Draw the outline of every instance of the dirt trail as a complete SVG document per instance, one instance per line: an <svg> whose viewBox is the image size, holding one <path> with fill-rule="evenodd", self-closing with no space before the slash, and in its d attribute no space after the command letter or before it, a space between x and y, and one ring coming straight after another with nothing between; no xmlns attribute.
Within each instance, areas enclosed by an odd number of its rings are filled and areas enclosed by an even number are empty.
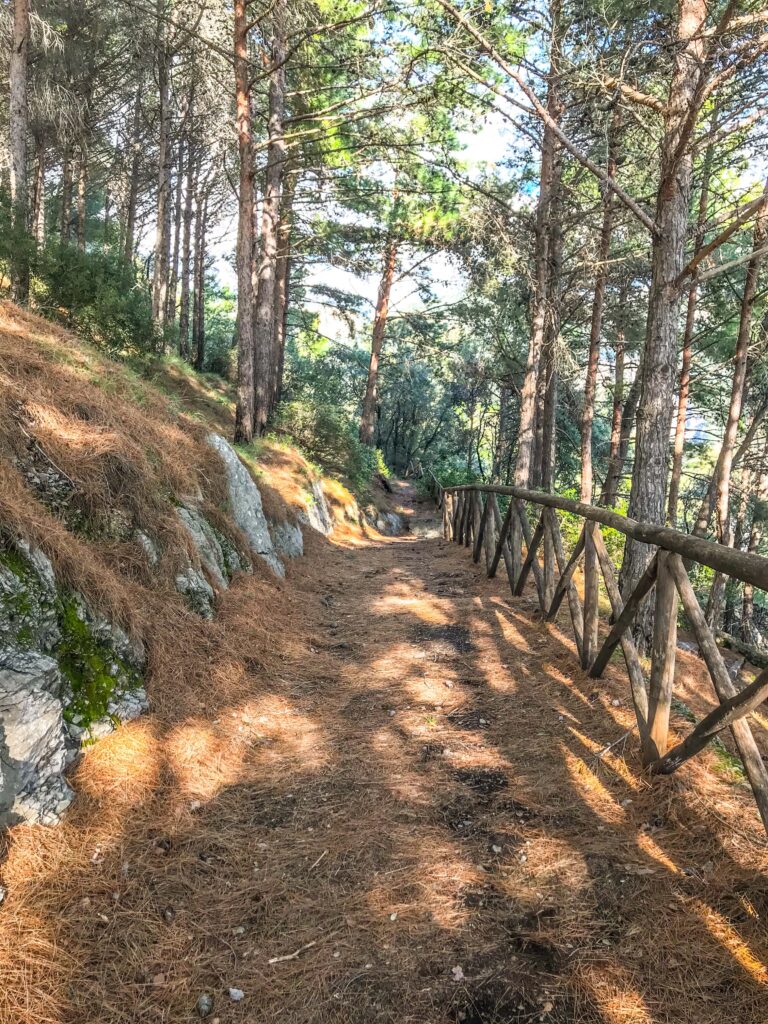
<svg viewBox="0 0 768 1024"><path fill-rule="evenodd" d="M291 612L283 627L304 640L279 654L279 668L266 678L254 669L237 701L215 691L216 665L196 719L161 708L155 720L122 732L88 757L79 783L84 791L99 762L115 776L110 823L98 822L90 804L38 856L39 873L29 877L41 834L17 835L6 865L19 954L46 964L12 980L27 993L6 1004L5 1021L178 1023L198 1019L194 1004L203 992L214 998L210 1020L425 1024L508 1024L541 1021L551 1024L714 1024L724 1019L750 1024L768 1022L766 858L747 793L700 767L650 788L638 772L634 737L601 759L596 754L631 728L632 714L621 675L596 684L577 669L572 646L557 628L535 621L531 598L510 599L500 580L488 581L465 551L439 540L434 510L402 487L398 496L410 510L413 533L395 539L316 541L280 596ZM241 605L238 619L221 610L234 650L246 639L248 617L273 614L245 582L224 599Z"/></svg>

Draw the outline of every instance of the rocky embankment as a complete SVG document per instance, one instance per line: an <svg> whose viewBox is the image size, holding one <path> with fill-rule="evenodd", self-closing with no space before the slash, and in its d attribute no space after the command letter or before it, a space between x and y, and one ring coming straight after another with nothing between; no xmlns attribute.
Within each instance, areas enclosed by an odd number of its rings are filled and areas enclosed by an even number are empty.
<svg viewBox="0 0 768 1024"><path fill-rule="evenodd" d="M117 727L149 709L144 683L147 660L143 642L103 616L78 593L68 589L58 580L48 556L19 537L0 546L0 827L22 822L56 824L74 797L65 777L66 770L85 748ZM260 558L277 577L284 577L286 560L303 556L305 529L329 536L336 525L319 478L311 482L298 521L267 519L257 484L233 447L221 436L212 432L206 439L224 463L230 516L239 536L229 536L203 515L204 495L183 498L174 510L190 541L193 557L176 573L175 584L192 612L209 619L215 614L217 594L227 589L236 573L252 572L254 561ZM397 513L382 513L372 506L362 513L354 501L342 511L344 516L389 535L402 531L403 524ZM159 539L137 531L131 539L150 571L157 568L162 553Z"/></svg>

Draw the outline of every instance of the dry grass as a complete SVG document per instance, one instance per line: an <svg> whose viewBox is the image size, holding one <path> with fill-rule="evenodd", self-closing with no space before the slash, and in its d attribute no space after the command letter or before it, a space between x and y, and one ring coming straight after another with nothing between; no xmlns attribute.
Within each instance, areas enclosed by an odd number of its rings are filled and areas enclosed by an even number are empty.
<svg viewBox="0 0 768 1024"><path fill-rule="evenodd" d="M601 758L596 754L633 724L626 679L616 665L599 685L581 673L562 627L534 621L532 598L507 599L500 581L487 581L462 550L439 541L367 538L349 523L329 541L310 538L307 558L291 564L286 582L244 576L223 596L215 622L197 621L161 591L122 576L109 551L88 543L94 565L135 609L149 646L152 714L100 742L76 767L77 802L60 828L20 827L11 832L0 871L9 895L0 909L0 1021L5 1024L167 1024L194 1020L197 996L211 992L220 1024L263 1020L307 1024L531 1024L722 1024L764 1024L768 1019L768 852L750 793L714 771L711 753L652 786L639 770L635 740ZM696 663L683 657L684 686L695 691ZM230 986L245 991L241 1004L227 998Z"/></svg>

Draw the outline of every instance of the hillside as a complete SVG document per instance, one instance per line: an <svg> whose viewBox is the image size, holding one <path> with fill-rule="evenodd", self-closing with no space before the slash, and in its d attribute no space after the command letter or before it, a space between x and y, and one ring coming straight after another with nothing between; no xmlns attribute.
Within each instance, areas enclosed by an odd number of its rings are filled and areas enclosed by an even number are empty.
<svg viewBox="0 0 768 1024"><path fill-rule="evenodd" d="M561 625L535 619L533 592L511 599L440 535L431 504L395 481L393 498L412 525L405 537L386 537L372 528L340 481L320 478L297 451L266 440L234 457L210 434L231 424L227 389L170 361L140 374L7 304L0 332L2 407L3 647L0 688L20 678L49 717L26 716L46 744L63 725L85 746L53 747L70 765L43 758L12 814L62 821L55 827L20 822L4 833L0 855L0 1019L5 1024L64 1024L269 1019L354 1024L372 1020L445 1024L572 1024L717 1024L726 1002L734 1020L758 1024L766 1010L766 847L749 793L717 752L652 785L639 766L625 672L614 665L599 686L577 667L574 646ZM698 716L706 712L701 662L681 653L677 689ZM256 480L270 549L248 491ZM119 711L145 712L118 726ZM674 730L689 728L678 710Z"/></svg>
<svg viewBox="0 0 768 1024"><path fill-rule="evenodd" d="M223 383L193 376L170 362L150 366L144 375L107 359L50 324L6 304L0 319L0 443L1 463L0 637L3 645L3 775L0 784L0 822L57 820L72 796L61 774L80 746L146 708L146 697L162 679L157 698L183 701L187 681L175 675L180 643L192 660L203 657L200 619L210 620L234 577L252 575L251 585L279 591L288 564L303 553L306 534L329 535L337 517L349 533L366 523L352 496L337 480L324 481L296 450L267 441L238 455L218 431L231 434L232 410Z"/></svg>

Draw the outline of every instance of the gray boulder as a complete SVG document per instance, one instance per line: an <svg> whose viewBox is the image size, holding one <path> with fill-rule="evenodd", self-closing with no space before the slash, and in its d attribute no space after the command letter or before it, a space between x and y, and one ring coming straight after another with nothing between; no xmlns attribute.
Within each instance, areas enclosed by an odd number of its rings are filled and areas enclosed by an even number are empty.
<svg viewBox="0 0 768 1024"><path fill-rule="evenodd" d="M57 595L55 578L52 565L43 552L32 548L25 542L19 542L14 549L0 550L0 647L52 649L59 642L60 636L57 618Z"/></svg>
<svg viewBox="0 0 768 1024"><path fill-rule="evenodd" d="M208 572L214 583L221 589L226 589L228 584L226 563L222 547L215 533L203 516L197 509L187 506L183 506L177 509L177 514L192 540L199 555L202 565Z"/></svg>
<svg viewBox="0 0 768 1024"><path fill-rule="evenodd" d="M149 563L152 567L156 567L159 563L160 554L157 545L154 540L142 531L136 531L134 538L142 548L146 556Z"/></svg>
<svg viewBox="0 0 768 1024"><path fill-rule="evenodd" d="M205 619L212 619L215 595L212 587L201 571L192 567L189 567L182 572L177 574L175 581L177 590L183 595L190 609Z"/></svg>
<svg viewBox="0 0 768 1024"><path fill-rule="evenodd" d="M72 723L68 724L68 733L77 751L80 744L100 739L110 734L121 724L134 720L149 711L149 704L146 691L143 687L113 696L108 703L107 714L87 727L83 727Z"/></svg>
<svg viewBox="0 0 768 1024"><path fill-rule="evenodd" d="M320 480L314 480L311 484L311 490L308 496L307 509L299 515L300 520L325 536L329 536L333 532L334 522Z"/></svg>
<svg viewBox="0 0 768 1024"><path fill-rule="evenodd" d="M67 760L67 740L61 700L62 680L55 660L38 652L5 650L0 665L0 827L22 821L47 824L55 824L74 797L63 776Z"/></svg>
<svg viewBox="0 0 768 1024"><path fill-rule="evenodd" d="M299 525L286 521L274 523L270 521L269 528L275 548L281 556L293 559L304 554L303 534Z"/></svg>
<svg viewBox="0 0 768 1024"><path fill-rule="evenodd" d="M260 493L256 484L248 471L239 458L234 448L220 435L212 433L207 436L207 441L220 455L225 465L231 511L234 521L245 536L252 551L264 560L276 575L283 577L286 572L276 552L264 513Z"/></svg>
<svg viewBox="0 0 768 1024"><path fill-rule="evenodd" d="M380 533L386 536L396 536L404 532L404 522L401 516L393 512L382 512L373 505L369 505L365 509L363 514L366 522Z"/></svg>

